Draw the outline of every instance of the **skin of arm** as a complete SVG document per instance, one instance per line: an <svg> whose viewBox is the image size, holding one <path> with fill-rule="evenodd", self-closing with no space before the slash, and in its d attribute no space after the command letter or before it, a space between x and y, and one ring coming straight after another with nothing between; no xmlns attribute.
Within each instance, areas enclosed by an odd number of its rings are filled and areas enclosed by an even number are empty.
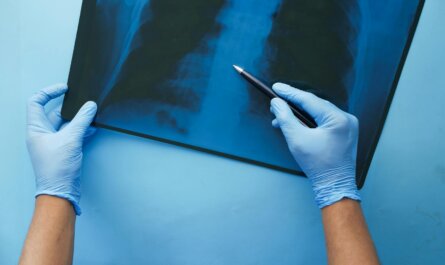
<svg viewBox="0 0 445 265"><path fill-rule="evenodd" d="M326 240L329 264L334 265L357 264L364 265L379 264L378 258L359 203L361 199L356 186L356 161L359 130L359 123L357 118L341 110L331 103L312 94L289 86L279 83L272 87L280 97L307 111L317 122L318 127L313 129L303 126L296 118L285 101L279 98L272 99L271 110L276 117L271 124L276 128L280 128L285 137L292 155L310 180L315 196L315 201L321 210Z"/></svg>
<svg viewBox="0 0 445 265"><path fill-rule="evenodd" d="M322 209L322 216L327 248L329 264L335 265L339 264L346 265L352 264L370 265L379 264L376 251L365 221L359 202L348 199L344 199Z"/></svg>
<svg viewBox="0 0 445 265"><path fill-rule="evenodd" d="M54 85L40 91L30 98L28 103L27 120L27 146L35 174L36 186L36 198L34 215L23 248L19 263L21 265L44 265L59 265L72 264L73 257L74 235L76 216L82 213L79 205L80 197L80 178L83 153L82 149L85 141L94 134L95 129L90 126L98 109L94 102L87 102L79 111L71 122L64 121L61 115L61 104L52 111L47 112L44 107L48 102L63 95L68 89L66 85Z"/></svg>
<svg viewBox="0 0 445 265"><path fill-rule="evenodd" d="M36 197L35 209L32 221L23 249L19 264L22 265L30 264L39 265L64 265L72 264L73 255L74 235L76 216L72 204L68 201L60 198L44 195Z"/></svg>

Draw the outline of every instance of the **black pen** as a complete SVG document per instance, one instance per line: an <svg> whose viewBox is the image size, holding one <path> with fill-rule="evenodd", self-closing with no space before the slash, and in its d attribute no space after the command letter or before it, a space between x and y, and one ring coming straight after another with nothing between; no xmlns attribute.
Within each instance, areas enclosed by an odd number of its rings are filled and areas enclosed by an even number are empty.
<svg viewBox="0 0 445 265"><path fill-rule="evenodd" d="M233 66L239 74L255 87L272 99L275 98L280 98L287 102L287 103L296 117L299 119L302 124L310 128L316 128L317 125L313 118L307 113L281 97L277 94L268 86L258 79L237 65L233 65Z"/></svg>

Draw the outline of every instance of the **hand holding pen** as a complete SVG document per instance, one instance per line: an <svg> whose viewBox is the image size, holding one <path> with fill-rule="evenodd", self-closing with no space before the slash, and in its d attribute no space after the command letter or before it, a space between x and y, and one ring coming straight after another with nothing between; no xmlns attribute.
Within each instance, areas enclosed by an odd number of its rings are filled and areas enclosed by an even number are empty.
<svg viewBox="0 0 445 265"><path fill-rule="evenodd" d="M283 99L277 94L272 89L257 78L252 75L237 65L233 65L233 66L239 74L255 87L265 94L271 99L275 98L279 98ZM292 111L302 124L310 128L316 128L317 126L316 122L314 121L312 117L303 110L302 110L296 106L289 102L287 102Z"/></svg>
<svg viewBox="0 0 445 265"><path fill-rule="evenodd" d="M272 123L274 127L281 129L291 152L296 161L311 181L315 195L316 202L321 209L345 198L360 201L360 197L356 184L356 159L359 127L357 118L341 110L333 104L310 93L279 83L270 88L262 82L238 66L233 67L248 81L272 99L271 104L271 111L276 117Z"/></svg>

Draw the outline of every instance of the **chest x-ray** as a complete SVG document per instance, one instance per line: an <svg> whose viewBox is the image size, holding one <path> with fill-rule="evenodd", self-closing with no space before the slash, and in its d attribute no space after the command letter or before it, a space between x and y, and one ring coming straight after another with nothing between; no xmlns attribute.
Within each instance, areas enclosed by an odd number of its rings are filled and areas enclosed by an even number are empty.
<svg viewBox="0 0 445 265"><path fill-rule="evenodd" d="M100 126L210 152L272 168L301 174L299 167L290 154L281 132L271 126L272 116L269 111L269 99L239 77L231 65L238 64L250 72L270 82L281 81L310 91L359 117L361 130L358 155L358 185L362 185L381 131L393 93L423 5L421 0L128 0L84 0L69 81L70 90L65 99L63 116L70 120L86 100L97 101L99 109L95 123Z"/></svg>

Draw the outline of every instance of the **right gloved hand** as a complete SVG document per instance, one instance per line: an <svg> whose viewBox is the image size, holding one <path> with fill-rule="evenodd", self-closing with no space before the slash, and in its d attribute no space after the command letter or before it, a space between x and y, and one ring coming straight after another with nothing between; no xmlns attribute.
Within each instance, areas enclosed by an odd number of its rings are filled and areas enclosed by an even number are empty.
<svg viewBox="0 0 445 265"><path fill-rule="evenodd" d="M314 129L307 128L298 121L285 101L278 98L273 99L271 103L271 111L277 118L272 122L274 127L281 128L293 156L310 180L315 194L315 200L319 207L323 208L341 200L347 198L360 201L360 197L356 184L356 159L358 139L358 121L356 117L341 110L331 103L312 94L277 82L273 87L274 91L283 98L303 109L313 117L319 126Z"/></svg>

